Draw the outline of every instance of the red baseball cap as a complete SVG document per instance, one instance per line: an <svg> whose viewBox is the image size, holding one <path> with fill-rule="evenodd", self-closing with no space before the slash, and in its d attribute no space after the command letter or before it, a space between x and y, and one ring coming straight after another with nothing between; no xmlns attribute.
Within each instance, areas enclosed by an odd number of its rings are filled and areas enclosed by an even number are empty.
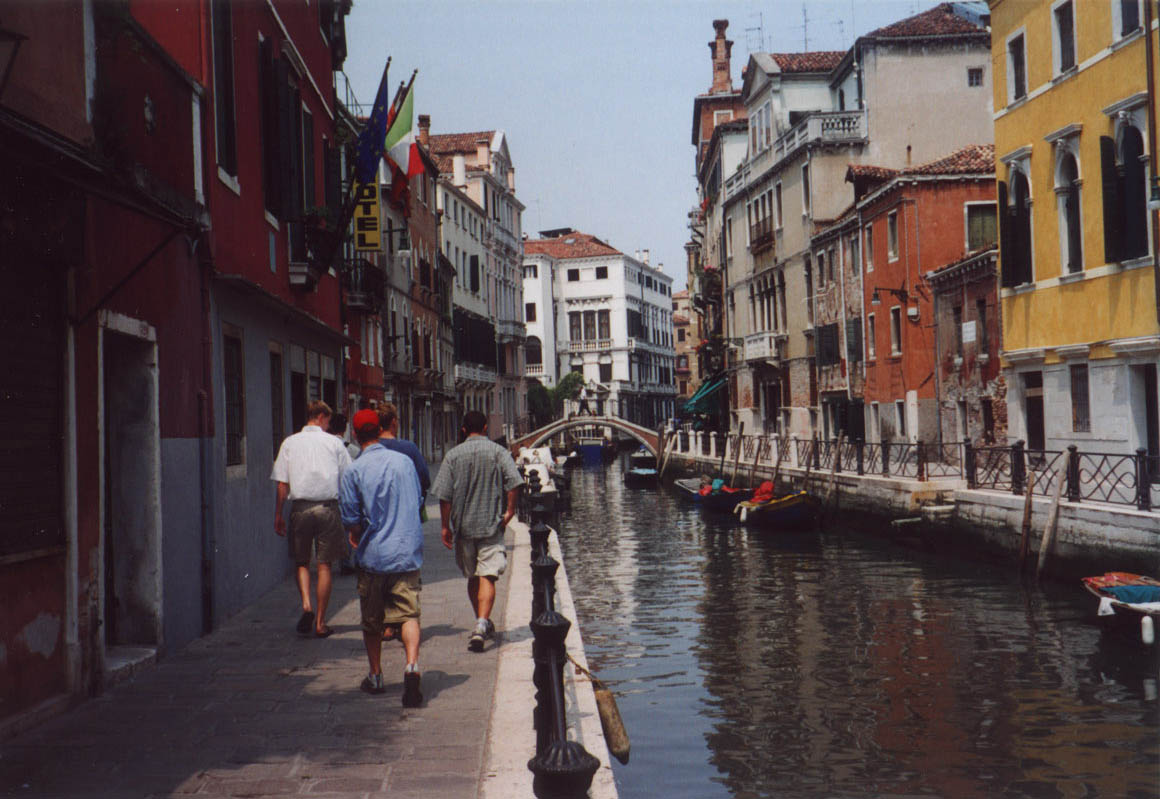
<svg viewBox="0 0 1160 799"><path fill-rule="evenodd" d="M352 421L352 426L356 433L366 427L379 427L379 417L376 411L372 409L364 409L356 412Z"/></svg>

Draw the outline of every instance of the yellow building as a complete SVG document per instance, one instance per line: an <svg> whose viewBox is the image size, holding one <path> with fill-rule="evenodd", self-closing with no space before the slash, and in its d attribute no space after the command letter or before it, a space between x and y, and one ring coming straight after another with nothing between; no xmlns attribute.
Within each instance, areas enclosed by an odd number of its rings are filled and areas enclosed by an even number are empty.
<svg viewBox="0 0 1160 799"><path fill-rule="evenodd" d="M1087 452L1134 452L1138 447L1160 456L1156 362L1160 357L1160 315L1152 241L1156 215L1147 209L1151 119L1147 75L1144 0L991 0L995 140L1000 201L1002 357L1008 384L1009 437L1026 440L1028 449L1062 450L1072 443ZM1153 27L1150 43L1155 56L1158 38Z"/></svg>

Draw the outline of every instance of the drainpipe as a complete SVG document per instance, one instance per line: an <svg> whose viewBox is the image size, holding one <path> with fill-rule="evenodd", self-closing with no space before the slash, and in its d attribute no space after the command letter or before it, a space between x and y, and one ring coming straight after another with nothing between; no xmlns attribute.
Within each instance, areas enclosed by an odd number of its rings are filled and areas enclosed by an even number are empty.
<svg viewBox="0 0 1160 799"><path fill-rule="evenodd" d="M210 279L212 268L211 252L204 252L199 260L201 309L202 313L202 387L198 392L199 482L200 505L202 634L209 634L213 629L214 589L213 584L215 539L212 512L212 441L211 404L209 392L212 381L212 349ZM202 243L203 237L196 241Z"/></svg>
<svg viewBox="0 0 1160 799"><path fill-rule="evenodd" d="M1153 18L1153 0L1146 0L1144 4L1145 18L1145 42L1147 81L1147 95L1150 185L1154 194L1158 186L1156 159L1156 121L1154 73L1153 34L1152 30ZM1152 214L1152 261L1154 284L1154 295L1157 321L1160 325L1160 231L1157 226L1160 222L1154 209Z"/></svg>

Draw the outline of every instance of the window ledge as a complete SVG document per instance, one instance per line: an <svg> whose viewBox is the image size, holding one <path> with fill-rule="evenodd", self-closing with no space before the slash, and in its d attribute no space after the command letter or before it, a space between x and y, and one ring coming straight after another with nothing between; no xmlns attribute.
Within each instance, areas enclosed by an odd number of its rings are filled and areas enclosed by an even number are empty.
<svg viewBox="0 0 1160 799"><path fill-rule="evenodd" d="M226 476L227 480L234 480L245 479L247 475L247 468L245 463L240 464L230 465L226 465Z"/></svg>
<svg viewBox="0 0 1160 799"><path fill-rule="evenodd" d="M1014 294L1024 294L1034 292L1036 286L1032 281L1027 283L1023 283L1011 288L1010 291Z"/></svg>
<svg viewBox="0 0 1160 799"><path fill-rule="evenodd" d="M280 230L280 223L277 217L276 217L268 211L264 211L264 216L266 221L275 231Z"/></svg>
<svg viewBox="0 0 1160 799"><path fill-rule="evenodd" d="M227 172L220 166L217 166L217 173L218 179L231 191L236 195L241 197L241 188L238 179Z"/></svg>
<svg viewBox="0 0 1160 799"><path fill-rule="evenodd" d="M1068 284L1082 281L1086 279L1088 274L1081 270L1079 271L1060 276L1059 281L1060 284Z"/></svg>
<svg viewBox="0 0 1160 799"><path fill-rule="evenodd" d="M1026 93L1009 101L1004 111L1009 112L1017 109L1027 103L1029 97Z"/></svg>
<svg viewBox="0 0 1160 799"><path fill-rule="evenodd" d="M1119 262L1120 269L1125 271L1128 270L1152 266L1153 260L1150 255L1146 255L1140 257Z"/></svg>
<svg viewBox="0 0 1160 799"><path fill-rule="evenodd" d="M1113 52L1143 36L1143 26L1141 25L1134 30L1112 42L1110 48Z"/></svg>
<svg viewBox="0 0 1160 799"><path fill-rule="evenodd" d="M1053 77L1051 82L1052 86L1058 85L1079 73L1079 69L1078 64L1075 64Z"/></svg>

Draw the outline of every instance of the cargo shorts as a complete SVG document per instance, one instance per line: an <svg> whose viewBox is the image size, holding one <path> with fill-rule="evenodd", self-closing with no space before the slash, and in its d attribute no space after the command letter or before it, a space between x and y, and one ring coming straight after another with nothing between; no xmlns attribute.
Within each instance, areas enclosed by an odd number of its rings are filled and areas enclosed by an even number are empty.
<svg viewBox="0 0 1160 799"><path fill-rule="evenodd" d="M362 620L362 630L366 633L381 637L386 625L396 625L411 619L418 621L420 617L420 606L421 576L419 570L385 574L358 569L357 589L360 600L360 609Z"/></svg>
<svg viewBox="0 0 1160 799"><path fill-rule="evenodd" d="M507 559L504 541L504 531L501 527L499 532L487 538L471 538L457 537L455 541L455 552L456 562L462 573L466 578L485 577L496 579L505 571Z"/></svg>

